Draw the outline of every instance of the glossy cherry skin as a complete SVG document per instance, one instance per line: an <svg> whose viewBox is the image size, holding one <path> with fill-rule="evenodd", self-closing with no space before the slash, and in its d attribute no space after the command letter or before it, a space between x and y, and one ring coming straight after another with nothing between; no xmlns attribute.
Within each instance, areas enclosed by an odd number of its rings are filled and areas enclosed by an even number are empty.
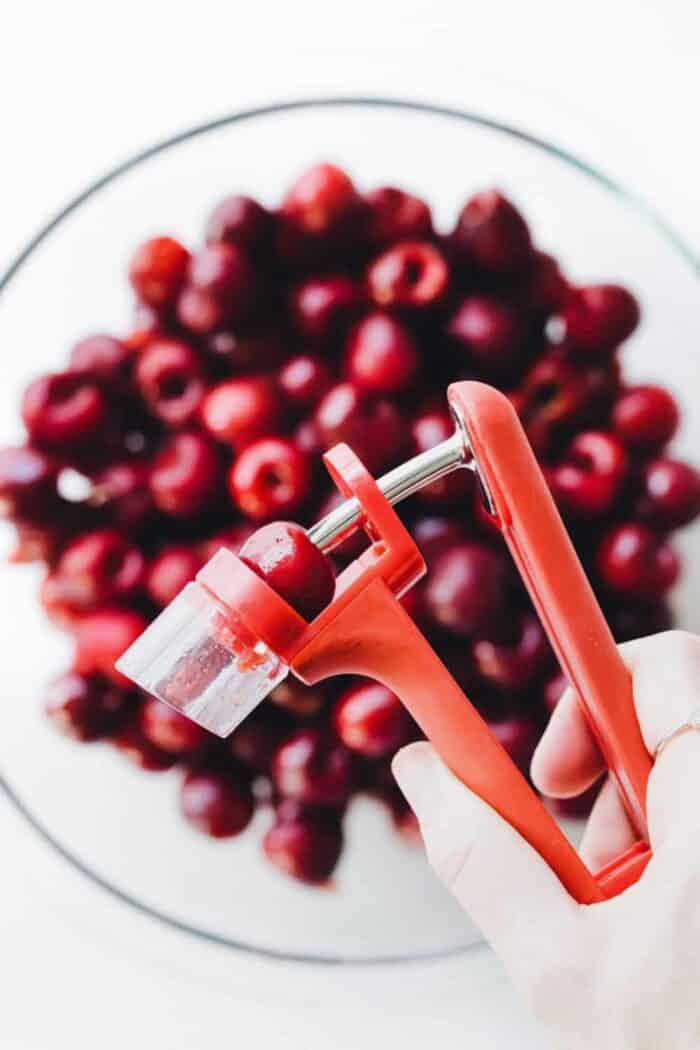
<svg viewBox="0 0 700 1050"><path fill-rule="evenodd" d="M345 367L348 378L361 390L369 394L383 395L400 393L412 384L418 372L419 358L415 344L408 330L388 314L376 310L367 316L355 326L348 338Z"/></svg>
<svg viewBox="0 0 700 1050"><path fill-rule="evenodd" d="M222 299L211 292L194 286L189 285L182 290L177 301L176 313L179 324L190 333L196 336L205 337L211 335L224 326L230 319L226 305Z"/></svg>
<svg viewBox="0 0 700 1050"><path fill-rule="evenodd" d="M282 742L293 728L293 720L287 713L272 705L264 704L237 726L227 742L230 753L235 760L243 763L245 767L254 772L265 776L269 776L273 756Z"/></svg>
<svg viewBox="0 0 700 1050"><path fill-rule="evenodd" d="M426 406L412 419L410 426L411 452L415 455L425 452L453 436L455 428L455 424L448 410L443 403L436 406ZM468 470L455 470L421 489L417 495L420 502L437 507L448 507L462 504L466 508L471 499L475 476Z"/></svg>
<svg viewBox="0 0 700 1050"><path fill-rule="evenodd" d="M85 337L73 345L69 359L70 371L88 375L95 379L101 379L112 383L125 384L130 376L134 358L133 350L120 340L108 335L96 334Z"/></svg>
<svg viewBox="0 0 700 1050"><path fill-rule="evenodd" d="M612 425L615 432L623 442L631 448L642 451L652 451L662 447L671 440L677 430L680 414L676 401L668 391L661 387L650 385L641 385L625 388L615 403L612 415Z"/></svg>
<svg viewBox="0 0 700 1050"><path fill-rule="evenodd" d="M517 209L498 190L486 190L475 195L467 203L460 214L452 239L459 259L479 269L497 274L508 274L521 269L527 262L533 249L527 224Z"/></svg>
<svg viewBox="0 0 700 1050"><path fill-rule="evenodd" d="M565 339L578 349L593 354L600 353L604 354L613 350L632 334L640 321L640 309L636 299L627 289L616 284L582 286L570 293L561 315L563 323Z"/></svg>
<svg viewBox="0 0 700 1050"><path fill-rule="evenodd" d="M296 446L287 439L268 437L248 445L235 460L228 476L228 489L234 505L245 515L255 521L262 521L291 514L299 510L309 496L311 487L311 471L308 457Z"/></svg>
<svg viewBox="0 0 700 1050"><path fill-rule="evenodd" d="M663 595L677 580L680 569L679 559L672 547L657 533L639 523L625 523L615 527L605 536L598 551L597 566L603 582L612 590L621 594L637 597L657 597Z"/></svg>
<svg viewBox="0 0 700 1050"><path fill-rule="evenodd" d="M427 563L431 566L436 558L444 551L466 539L465 531L461 523L453 518L434 515L417 518L411 529L412 535Z"/></svg>
<svg viewBox="0 0 700 1050"><path fill-rule="evenodd" d="M94 476L92 490L89 497L91 505L103 509L115 524L127 530L136 529L144 525L151 518L154 508L153 500L149 488L149 467L145 461L136 459L113 463Z"/></svg>
<svg viewBox="0 0 700 1050"><path fill-rule="evenodd" d="M373 301L379 306L426 307L436 304L445 296L449 281L449 272L446 262L436 247L426 242L403 242L391 248L369 265L366 276L368 288Z"/></svg>
<svg viewBox="0 0 700 1050"><path fill-rule="evenodd" d="M100 673L120 685L130 685L127 679L116 670L115 663L127 649L146 629L147 621L141 614L133 610L119 607L106 607L101 609L83 614L76 620L74 628L75 647L74 670L80 674Z"/></svg>
<svg viewBox="0 0 700 1050"><path fill-rule="evenodd" d="M326 883L335 869L342 851L343 837L340 816L333 811L320 813L308 807L296 807L293 811L286 802L279 807L275 821L264 837L263 847L267 860L285 874L299 881L312 885L320 885Z"/></svg>
<svg viewBox="0 0 700 1050"><path fill-rule="evenodd" d="M281 368L278 376L279 388L286 403L296 412L308 411L314 408L333 384L333 377L330 369L321 357L308 354L301 354L290 358Z"/></svg>
<svg viewBox="0 0 700 1050"><path fill-rule="evenodd" d="M116 529L102 529L87 532L73 540L64 550L58 562L53 578L54 587L57 598L72 609L90 609L100 603L129 598L144 584L145 560L140 549L128 541Z"/></svg>
<svg viewBox="0 0 700 1050"><path fill-rule="evenodd" d="M67 672L51 680L44 693L43 702L45 713L57 728L67 735L82 741L90 741L103 738L116 730L130 711L130 696L100 675L85 675L74 672Z"/></svg>
<svg viewBox="0 0 700 1050"><path fill-rule="evenodd" d="M195 515L211 501L216 491L220 475L220 467L215 448L204 436L193 431L182 431L172 435L162 447L155 459L149 480L151 495L156 506L165 513L178 517L189 517Z"/></svg>
<svg viewBox="0 0 700 1050"><path fill-rule="evenodd" d="M188 771L182 785L180 800L180 808L183 816L195 829L213 838L228 838L240 834L249 824L254 812L254 802L249 783L240 777L236 777L227 771L196 769Z"/></svg>
<svg viewBox="0 0 700 1050"><path fill-rule="evenodd" d="M370 758L379 758L393 753L411 738L413 727L413 721L397 695L380 683L368 681L352 687L339 696L333 711L333 721L338 736L348 749Z"/></svg>
<svg viewBox="0 0 700 1050"><path fill-rule="evenodd" d="M311 620L332 601L335 588L335 580L330 560L313 544L302 527L290 522L274 522L260 529L249 538L241 549L239 557L263 579L305 619Z"/></svg>
<svg viewBox="0 0 700 1050"><path fill-rule="evenodd" d="M527 613L520 617L514 626L510 626L509 637L505 639L484 637L475 639L472 645L472 653L476 669L481 676L497 688L510 692L525 688L546 664L551 654L545 633L535 614Z"/></svg>
<svg viewBox="0 0 700 1050"><path fill-rule="evenodd" d="M538 456L545 456L550 453L563 429L569 427L589 412L592 406L610 397L613 378L604 368L584 369L555 353L550 353L542 356L527 374L515 399L514 403L534 450Z"/></svg>
<svg viewBox="0 0 700 1050"><path fill-rule="evenodd" d="M489 729L521 771L527 776L530 763L538 738L537 733L531 719L525 714L515 714L505 718L489 721Z"/></svg>
<svg viewBox="0 0 700 1050"><path fill-rule="evenodd" d="M56 500L56 480L59 467L41 451L27 447L0 449L0 516L18 519L30 520L42 517Z"/></svg>
<svg viewBox="0 0 700 1050"><path fill-rule="evenodd" d="M312 278L295 288L291 296L290 306L293 323L298 332L308 341L318 344L324 343L338 336L341 326L352 314L360 302L360 293L354 282L348 277L340 275Z"/></svg>
<svg viewBox="0 0 700 1050"><path fill-rule="evenodd" d="M179 242L170 237L157 237L143 243L132 256L129 266L129 280L136 294L141 301L155 307L173 304L185 281L190 258L189 253Z"/></svg>
<svg viewBox="0 0 700 1050"><path fill-rule="evenodd" d="M301 719L313 718L321 712L325 705L325 698L322 690L319 686L313 687L305 685L290 675L276 687L269 696L270 701L277 707Z"/></svg>
<svg viewBox="0 0 700 1050"><path fill-rule="evenodd" d="M558 505L565 513L585 517L599 516L610 510L620 495L627 471L627 457L623 446L614 435L600 431L585 431L578 434L570 444L562 461L549 472L548 478L552 492Z"/></svg>
<svg viewBox="0 0 700 1050"><path fill-rule="evenodd" d="M667 457L661 457L647 463L644 469L642 479L642 492L639 502L639 514L648 522L658 528L665 530L678 528L690 523L700 514L700 471L688 463Z"/></svg>
<svg viewBox="0 0 700 1050"><path fill-rule="evenodd" d="M565 301L570 288L555 258L545 252L533 251L530 261L529 268L520 291L528 308L538 315L549 315L560 309Z"/></svg>
<svg viewBox="0 0 700 1050"><path fill-rule="evenodd" d="M219 242L207 245L192 257L188 270L189 282L191 286L214 297L218 301L224 304L226 317L236 322L246 317L250 312L255 302L257 292L255 273L244 250L236 244Z"/></svg>
<svg viewBox="0 0 700 1050"><path fill-rule="evenodd" d="M349 752L344 746L334 741L322 729L304 729L298 731L282 743L274 756L272 770L274 785L283 796L305 804L335 806L344 804L350 793L352 785L352 760Z"/></svg>
<svg viewBox="0 0 700 1050"><path fill-rule="evenodd" d="M198 356L188 344L178 340L157 340L139 355L135 376L141 395L152 413L168 425L174 427L182 426L192 421L196 415L205 392L206 386L203 370Z"/></svg>
<svg viewBox="0 0 700 1050"><path fill-rule="evenodd" d="M356 208L358 197L352 180L340 168L328 163L321 163L312 167L302 174L289 190L282 203L282 213L307 235L318 236L333 233Z"/></svg>
<svg viewBox="0 0 700 1050"><path fill-rule="evenodd" d="M504 373L515 364L522 339L521 323L514 307L493 297L481 295L472 295L463 299L448 324L448 334L459 349L465 352L468 361L485 374L493 376Z"/></svg>
<svg viewBox="0 0 700 1050"><path fill-rule="evenodd" d="M95 436L106 420L107 406L104 392L87 376L67 372L40 376L27 387L22 400L22 416L28 432L33 441L50 448L86 442Z"/></svg>
<svg viewBox="0 0 700 1050"><path fill-rule="evenodd" d="M398 459L404 445L406 437L403 422L394 404L387 400L378 400L364 396L354 384L344 382L333 387L319 404L315 417L315 421L324 444L328 448L339 442L346 442L360 458L372 473L376 473Z"/></svg>
<svg viewBox="0 0 700 1050"><path fill-rule="evenodd" d="M231 444L239 450L259 438L275 432L283 421L283 410L279 391L272 379L266 376L257 375L230 379L212 387L202 403L201 416L203 425L215 440Z"/></svg>
<svg viewBox="0 0 700 1050"><path fill-rule="evenodd" d="M150 598L161 607L168 605L188 583L192 581L203 564L203 559L195 547L182 544L174 544L163 548L148 565L145 580L145 588Z"/></svg>
<svg viewBox="0 0 700 1050"><path fill-rule="evenodd" d="M363 195L366 206L365 223L365 234L372 245L377 248L386 247L399 241L421 241L429 239L433 233L432 218L427 204L413 195L395 187L382 187Z"/></svg>
<svg viewBox="0 0 700 1050"><path fill-rule="evenodd" d="M468 636L488 626L503 605L507 592L507 570L502 557L490 548L473 543L463 542L446 550L436 559L426 585L426 604L428 612L435 623L458 634Z"/></svg>
<svg viewBox="0 0 700 1050"><path fill-rule="evenodd" d="M202 749L208 743L209 735L205 730L183 714L154 697L149 696L145 700L140 713L140 728L145 738L161 750L174 755L189 755Z"/></svg>
<svg viewBox="0 0 700 1050"><path fill-rule="evenodd" d="M234 195L223 199L211 212L206 223L205 238L208 244L223 242L242 247L252 255L267 249L271 238L273 223L273 217L264 207L251 197L240 195Z"/></svg>
<svg viewBox="0 0 700 1050"><path fill-rule="evenodd" d="M134 718L129 721L111 737L111 741L115 747L124 758L137 768L145 772L164 772L172 768L178 759L175 755L156 746L143 735L138 718Z"/></svg>

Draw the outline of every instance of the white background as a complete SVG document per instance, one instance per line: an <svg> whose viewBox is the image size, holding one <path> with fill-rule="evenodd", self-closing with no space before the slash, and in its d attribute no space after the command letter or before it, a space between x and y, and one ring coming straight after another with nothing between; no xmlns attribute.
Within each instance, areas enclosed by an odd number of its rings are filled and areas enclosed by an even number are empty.
<svg viewBox="0 0 700 1050"><path fill-rule="evenodd" d="M449 103L503 119L558 142L642 192L700 250L698 103L700 96L700 6L693 0L483 1L405 0L236 4L200 0L195 4L153 2L43 3L5 0L0 48L2 143L0 187L0 272L36 229L74 193L127 155L184 127L260 102L324 94L385 94ZM211 1044L302 1050L405 1046L492 1048L537 1046L497 964L485 951L469 967L448 965L427 975L424 1000L401 995L400 975L367 981L344 973L288 974L250 962L243 970L227 955L151 929L57 863L10 809L0 802L0 1044L4 1050L50 1050L131 1047L158 1050L202 1050ZM334 983L346 982L347 1007L324 1008L319 1001Z"/></svg>

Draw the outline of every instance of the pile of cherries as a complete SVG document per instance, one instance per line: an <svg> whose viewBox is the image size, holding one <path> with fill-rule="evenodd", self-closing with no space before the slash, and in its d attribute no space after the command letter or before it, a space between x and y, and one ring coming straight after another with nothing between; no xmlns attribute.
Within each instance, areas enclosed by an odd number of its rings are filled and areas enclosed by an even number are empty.
<svg viewBox="0 0 700 1050"><path fill-rule="evenodd" d="M535 248L523 215L495 189L469 199L449 234L436 232L427 203L395 187L360 193L346 173L327 163L304 172L274 212L247 196L221 200L207 220L203 245L193 252L168 235L148 240L137 249L128 268L137 307L127 336L91 335L74 344L64 370L34 379L21 401L27 444L0 452L0 502L18 530L15 560L46 562L41 600L49 616L75 638L74 664L46 691L46 712L62 730L83 741L107 740L145 771L182 767L182 815L197 829L216 838L237 835L261 803L275 810L263 847L272 864L306 882L325 882L342 852L342 815L353 793L367 792L385 801L400 830L414 827L388 770L393 751L416 735L416 726L388 689L367 680L334 680L309 689L290 679L223 743L163 704L139 694L114 670L114 661L222 544L237 552L260 524L287 518L309 525L338 500L320 460L324 449L346 441L376 474L452 433L444 394L448 382L469 376L496 384L512 397L618 640L667 628L671 619L665 597L681 571L669 535L700 513L700 474L665 451L679 423L676 403L661 386L626 386L616 352L639 324L639 306L631 293L616 284L572 286L552 257ZM535 741L564 684L547 640L469 475L464 471L432 484L401 510L429 564L429 576L405 598L407 607L520 767L526 769ZM293 528L278 563L267 565L259 536L242 553L309 616L329 597L332 579ZM360 533L336 553L338 563L353 558L364 540ZM84 478L82 498L69 499L71 473Z"/></svg>

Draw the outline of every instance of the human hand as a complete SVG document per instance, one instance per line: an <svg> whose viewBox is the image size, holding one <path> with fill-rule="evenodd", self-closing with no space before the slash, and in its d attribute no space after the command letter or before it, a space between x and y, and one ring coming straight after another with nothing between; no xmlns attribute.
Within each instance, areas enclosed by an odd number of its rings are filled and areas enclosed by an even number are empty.
<svg viewBox="0 0 700 1050"><path fill-rule="evenodd" d="M640 881L616 899L590 906L577 905L542 858L513 828L447 770L428 743L411 744L396 755L393 767L398 783L416 813L431 864L496 950L537 1016L551 1033L556 1050L685 1050L700 1044L700 732L688 732L673 739L658 757L649 780L647 804L649 832L654 855ZM662 740L685 722L700 703L700 637L680 632L669 632L623 645L620 650L632 672L635 705L647 748L652 756ZM569 797L580 793L596 781L606 767L570 690L558 704L533 758L531 775L538 789L552 797ZM595 871L632 844L635 837L611 781L606 780L594 807L580 849L585 862Z"/></svg>

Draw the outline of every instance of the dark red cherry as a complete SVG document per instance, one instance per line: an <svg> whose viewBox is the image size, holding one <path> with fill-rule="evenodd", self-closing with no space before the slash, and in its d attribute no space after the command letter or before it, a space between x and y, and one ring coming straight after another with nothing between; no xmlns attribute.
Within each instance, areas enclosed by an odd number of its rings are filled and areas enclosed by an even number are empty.
<svg viewBox="0 0 700 1050"><path fill-rule="evenodd" d="M301 354L288 359L280 370L278 379L281 392L287 404L291 406L295 412L307 411L314 408L333 384L332 372L321 357L307 354Z"/></svg>
<svg viewBox="0 0 700 1050"><path fill-rule="evenodd" d="M173 304L185 280L190 256L186 249L177 241L170 237L157 237L143 243L132 256L129 266L129 280L136 294L141 301L155 307Z"/></svg>
<svg viewBox="0 0 700 1050"><path fill-rule="evenodd" d="M603 582L612 590L621 594L637 597L657 597L663 595L677 580L680 570L680 564L677 554L664 538L644 525L636 523L624 523L613 528L604 538L598 550L597 567Z"/></svg>
<svg viewBox="0 0 700 1050"><path fill-rule="evenodd" d="M461 212L452 239L459 259L479 269L499 274L509 274L522 268L530 258L532 247L528 226L516 207L496 190L487 190L477 194L470 199Z"/></svg>
<svg viewBox="0 0 700 1050"><path fill-rule="evenodd" d="M636 298L625 288L613 284L583 286L570 292L561 315L565 339L575 347L588 353L607 353L613 350L633 333L640 321L640 309Z"/></svg>
<svg viewBox="0 0 700 1050"><path fill-rule="evenodd" d="M365 233L372 246L379 248L386 247L399 241L420 241L429 239L433 233L432 221L430 211L426 203L413 195L395 187L381 187L364 195L364 201L367 206L365 220Z"/></svg>
<svg viewBox="0 0 700 1050"><path fill-rule="evenodd" d="M22 416L28 432L33 441L48 447L58 447L86 442L94 437L106 421L107 407L104 393L90 377L77 373L64 372L42 376L33 381L27 388L22 399Z"/></svg>
<svg viewBox="0 0 700 1050"><path fill-rule="evenodd" d="M76 621L74 627L75 648L74 669L79 674L102 674L119 685L130 685L127 679L116 670L115 663L147 627L147 622L141 614L133 610L119 607L106 607L82 615Z"/></svg>
<svg viewBox="0 0 700 1050"><path fill-rule="evenodd" d="M488 626L502 607L507 595L507 570L502 557L490 548L473 543L463 542L446 550L436 559L427 582L426 591L426 605L429 614L437 624L459 634L470 635Z"/></svg>
<svg viewBox="0 0 700 1050"><path fill-rule="evenodd" d="M74 344L70 354L70 371L78 373L87 374L93 378L115 383L125 383L130 375L134 357L133 349L120 340L108 335L96 334L85 337Z"/></svg>
<svg viewBox="0 0 700 1050"><path fill-rule="evenodd" d="M289 190L282 203L282 213L307 235L318 236L333 233L357 207L358 195L349 176L333 164L321 163L312 167L302 174Z"/></svg>
<svg viewBox="0 0 700 1050"><path fill-rule="evenodd" d="M497 688L512 691L525 688L547 663L551 652L546 636L537 616L527 613L518 618L514 625L510 624L505 639L498 636L477 638L472 644L472 652L475 666L481 676Z"/></svg>
<svg viewBox="0 0 700 1050"><path fill-rule="evenodd" d="M350 754L344 746L336 742L321 729L302 729L284 741L274 756L272 770L275 787L283 796L306 804L336 806L342 805L348 798L352 785L352 762Z"/></svg>
<svg viewBox="0 0 700 1050"><path fill-rule="evenodd" d="M229 838L241 833L249 824L254 812L254 802L249 783L244 779L229 772L194 768L187 773L182 785L180 803L182 815L196 830L215 838Z"/></svg>
<svg viewBox="0 0 700 1050"><path fill-rule="evenodd" d="M651 461L645 466L642 478L642 492L639 502L639 514L648 522L658 528L665 530L678 528L690 523L700 514L700 472L694 467L686 462L666 457L662 457Z"/></svg>
<svg viewBox="0 0 700 1050"><path fill-rule="evenodd" d="M308 620L313 619L332 599L335 587L335 580L331 563L311 541L301 526L286 522L275 522L260 529L247 540L240 552L241 559L263 579L301 615Z"/></svg>
<svg viewBox="0 0 700 1050"><path fill-rule="evenodd" d="M601 431L585 431L578 434L570 444L563 459L550 471L548 476L552 492L559 506L565 513L585 517L594 517L608 512L620 495L627 470L627 458L623 446L615 436Z"/></svg>
<svg viewBox="0 0 700 1050"><path fill-rule="evenodd" d="M351 687L338 698L333 713L334 726L341 741L351 750L370 758L377 758L392 754L410 739L413 729L413 722L405 707L394 693L380 683L368 681Z"/></svg>
<svg viewBox="0 0 700 1050"><path fill-rule="evenodd" d="M299 881L313 885L323 884L329 879L339 860L343 844L343 837L340 816L333 812L320 813L307 807L300 807L294 812L286 812L281 806L276 820L264 837L263 847L267 860L283 873Z"/></svg>
<svg viewBox="0 0 700 1050"><path fill-rule="evenodd" d="M396 461L401 452L406 437L403 422L394 404L388 400L377 400L362 394L354 384L346 382L335 385L318 405L315 420L325 446L330 447L339 442L347 443L362 460L371 472L375 473Z"/></svg>
<svg viewBox="0 0 700 1050"><path fill-rule="evenodd" d="M209 734L201 727L178 711L154 697L147 697L140 713L140 727L144 737L154 745L164 751L178 756L187 755L202 749L209 739Z"/></svg>
<svg viewBox="0 0 700 1050"><path fill-rule="evenodd" d="M59 467L41 451L27 447L0 449L0 516L26 520L41 519L55 502L57 498L56 481Z"/></svg>
<svg viewBox="0 0 700 1050"><path fill-rule="evenodd" d="M369 265L366 278L372 299L379 306L427 307L438 303L446 293L449 281L449 272L447 264L437 248L427 242L403 242L391 248Z"/></svg>
<svg viewBox="0 0 700 1050"><path fill-rule="evenodd" d="M145 588L149 596L157 605L164 607L170 603L188 583L192 581L203 564L203 558L194 546L183 544L173 544L162 549L148 565L145 580Z"/></svg>
<svg viewBox="0 0 700 1050"><path fill-rule="evenodd" d="M187 424L194 419L204 395L206 386L202 367L195 351L186 343L176 340L157 340L141 353L138 359L135 375L141 395L153 414L169 426L176 427Z"/></svg>
<svg viewBox="0 0 700 1050"><path fill-rule="evenodd" d="M220 464L214 447L204 436L193 431L182 431L172 435L161 448L154 461L150 476L150 490L154 503L164 513L179 517L190 517L202 510L214 498L220 477Z"/></svg>
<svg viewBox="0 0 700 1050"><path fill-rule="evenodd" d="M396 394L410 386L416 377L419 365L418 351L408 330L388 314L376 310L367 316L355 326L348 339L346 354L346 371L349 379L359 388L369 394Z"/></svg>
<svg viewBox="0 0 700 1050"><path fill-rule="evenodd" d="M221 200L210 214L206 224L205 237L208 244L223 242L243 247L252 255L267 249L271 238L273 223L272 215L253 198L242 195L234 195Z"/></svg>
<svg viewBox="0 0 700 1050"><path fill-rule="evenodd" d="M116 529L102 529L87 532L73 540L64 550L59 560L52 578L56 597L73 609L90 609L98 604L130 597L143 585L145 562L141 549L127 541Z"/></svg>
<svg viewBox="0 0 700 1050"><path fill-rule="evenodd" d="M675 400L669 392L661 387L650 385L628 387L623 390L614 405L612 416L613 429L623 442L632 448L644 451L652 451L665 445L674 435L678 426L680 413Z"/></svg>
<svg viewBox="0 0 700 1050"><path fill-rule="evenodd" d="M293 290L290 304L293 323L300 334L308 341L318 344L337 338L342 325L356 309L360 301L360 293L354 282L348 277L341 275L310 278Z"/></svg>
<svg viewBox="0 0 700 1050"><path fill-rule="evenodd" d="M299 448L287 439L270 437L252 443L242 451L234 462L228 476L228 487L231 498L236 506L244 514L257 522L291 514L299 510L310 494L311 482L311 471L309 459Z"/></svg>
<svg viewBox="0 0 700 1050"><path fill-rule="evenodd" d="M279 428L283 418L283 409L278 388L270 377L261 375L228 379L211 388L203 401L201 413L202 422L207 430L216 440L231 444L239 450L252 441L273 433Z"/></svg>
<svg viewBox="0 0 700 1050"><path fill-rule="evenodd" d="M127 715L131 706L131 696L118 689L115 684L99 675L85 675L74 672L67 672L53 679L46 689L43 700L45 712L54 725L67 735L82 741L89 741L103 738L116 730Z"/></svg>
<svg viewBox="0 0 700 1050"><path fill-rule="evenodd" d="M493 297L482 295L472 295L463 299L448 324L448 333L456 346L465 353L467 361L477 369L491 376L502 374L515 364L523 338L522 327L517 310L511 305Z"/></svg>

